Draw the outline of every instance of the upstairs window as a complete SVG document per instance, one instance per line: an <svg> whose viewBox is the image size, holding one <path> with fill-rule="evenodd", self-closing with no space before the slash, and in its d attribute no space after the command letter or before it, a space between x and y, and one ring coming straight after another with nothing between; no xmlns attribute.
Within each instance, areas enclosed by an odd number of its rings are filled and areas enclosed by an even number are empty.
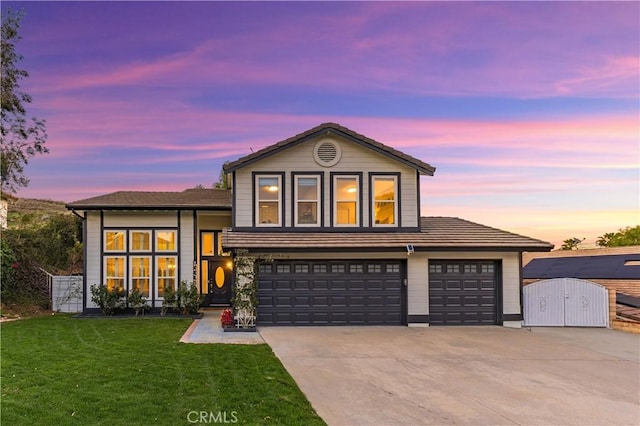
<svg viewBox="0 0 640 426"><path fill-rule="evenodd" d="M320 194L320 176L294 176L294 186L295 210L294 214L296 226L319 226Z"/></svg>
<svg viewBox="0 0 640 426"><path fill-rule="evenodd" d="M282 221L281 212L282 177L278 175L260 175L256 177L256 212L255 217L257 218L256 223L257 226L280 226Z"/></svg>
<svg viewBox="0 0 640 426"><path fill-rule="evenodd" d="M359 176L335 176L333 184L334 204L334 226L359 226Z"/></svg>
<svg viewBox="0 0 640 426"><path fill-rule="evenodd" d="M397 213L398 209L397 196L398 191L397 184L397 176L372 176L372 202L373 226L397 226Z"/></svg>
<svg viewBox="0 0 640 426"><path fill-rule="evenodd" d="M131 251L140 252L147 252L151 251L151 231L130 231L130 237Z"/></svg>

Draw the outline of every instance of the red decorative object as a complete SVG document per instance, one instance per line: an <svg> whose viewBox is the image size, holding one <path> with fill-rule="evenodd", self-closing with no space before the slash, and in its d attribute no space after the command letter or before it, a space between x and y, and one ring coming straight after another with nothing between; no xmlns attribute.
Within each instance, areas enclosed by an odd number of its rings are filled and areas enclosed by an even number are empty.
<svg viewBox="0 0 640 426"><path fill-rule="evenodd" d="M232 327L234 324L233 314L231 309L224 309L221 313L221 325L224 327Z"/></svg>

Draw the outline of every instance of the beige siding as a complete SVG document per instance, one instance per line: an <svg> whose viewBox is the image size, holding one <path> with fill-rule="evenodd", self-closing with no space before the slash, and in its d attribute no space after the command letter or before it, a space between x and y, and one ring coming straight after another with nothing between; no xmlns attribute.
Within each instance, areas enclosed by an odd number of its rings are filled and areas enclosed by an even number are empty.
<svg viewBox="0 0 640 426"><path fill-rule="evenodd" d="M91 302L90 286L94 285L99 285L103 282L100 275L101 253L100 240L101 242L100 228L100 216L99 212L87 212L86 217L86 227L87 232L85 245L86 253L86 269L84 273L87 285L87 294L86 296L88 309L98 307Z"/></svg>
<svg viewBox="0 0 640 426"><path fill-rule="evenodd" d="M403 227L418 227L417 182L416 171L412 168L391 159L386 156L352 142L336 138L342 150L341 161L331 167L322 167L315 162L313 155L314 145L323 137L319 137L288 149L280 153L264 159L236 172L236 179L234 191L236 195L236 226L243 227L252 226L253 203L252 172L284 172L285 226L292 226L292 204L293 190L291 172L324 172L324 199L323 214L325 226L330 226L331 210L330 198L331 184L330 172L362 172L363 203L361 207L363 215L363 226L369 226L370 201L369 196L369 173L401 173L400 182L400 195L402 206L400 213Z"/></svg>
<svg viewBox="0 0 640 426"><path fill-rule="evenodd" d="M231 212L208 212L206 213L198 213L198 230L221 230L226 227L230 227L232 223L231 222Z"/></svg>
<svg viewBox="0 0 640 426"><path fill-rule="evenodd" d="M434 252L430 253L416 253L411 256L408 263L408 315L420 315L429 314L428 278L428 259L449 259L453 260L464 259L497 260L502 260L503 276L502 284L503 310L503 314L520 314L520 286L518 253L500 252L479 253L469 252L445 252L439 253Z"/></svg>
<svg viewBox="0 0 640 426"><path fill-rule="evenodd" d="M104 217L104 227L116 227L120 226L125 227L177 227L177 214L175 211L167 212L138 212L129 211L125 212L105 212Z"/></svg>
<svg viewBox="0 0 640 426"><path fill-rule="evenodd" d="M193 213L190 211L185 211L180 213L180 250L179 281L185 281L189 283L194 281L193 265L194 259L194 224Z"/></svg>

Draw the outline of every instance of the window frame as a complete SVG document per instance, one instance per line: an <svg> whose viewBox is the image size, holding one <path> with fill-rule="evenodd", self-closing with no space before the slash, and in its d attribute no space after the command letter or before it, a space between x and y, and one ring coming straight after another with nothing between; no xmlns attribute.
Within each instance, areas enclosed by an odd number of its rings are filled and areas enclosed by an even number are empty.
<svg viewBox="0 0 640 426"><path fill-rule="evenodd" d="M292 173L293 187L293 195L292 199L293 207L293 222L295 227L321 227L323 222L322 218L323 206L322 198L323 188L323 183L322 174L318 173ZM299 195L299 188L298 183L300 179L316 179L316 200L308 199L300 200ZM303 223L299 222L299 203L316 203L316 223Z"/></svg>
<svg viewBox="0 0 640 426"><path fill-rule="evenodd" d="M155 300L164 300L164 288L161 296L159 290L160 288L159 283L161 279L172 278L174 279L174 291L177 290L178 284L178 275L179 271L178 256L176 255L155 255L153 264L154 272L154 278L153 280L154 282ZM158 269L159 260L163 258L168 259L174 259L174 273L173 277L167 276L161 276Z"/></svg>
<svg viewBox="0 0 640 426"><path fill-rule="evenodd" d="M142 256L132 255L128 257L128 267L129 287L129 291L134 291L133 281L136 279L146 279L148 282L148 295L143 293L143 297L147 299L151 299L152 284L153 268L154 267L153 260L153 256L149 255ZM149 263L149 269L148 267L149 276L134 276L134 259L147 259Z"/></svg>
<svg viewBox="0 0 640 426"><path fill-rule="evenodd" d="M121 279L122 283L121 290L126 292L128 284L128 261L127 263L128 257L124 254L120 255L113 255L103 256L103 271L104 269L103 278L103 284L110 290L116 286L110 287L109 284L109 280ZM122 276L115 275L111 276L109 274L108 261L111 259L122 259L123 264L122 271Z"/></svg>
<svg viewBox="0 0 640 426"><path fill-rule="evenodd" d="M148 229L141 230L139 229L131 229L128 234L128 238L129 252L134 253L149 253L153 252L154 245L154 238L152 230ZM149 239L149 249L134 249L134 244L133 233L147 234Z"/></svg>
<svg viewBox="0 0 640 426"><path fill-rule="evenodd" d="M284 227L284 215L283 210L284 201L283 197L284 191L284 173L254 172L253 175L253 187L254 209L253 219L255 227ZM277 185L279 188L277 199L277 205L276 209L277 213L277 223L260 223L260 202L274 202L274 200L260 200L260 187L259 183L261 178L273 178L277 179Z"/></svg>
<svg viewBox="0 0 640 426"><path fill-rule="evenodd" d="M362 226L362 173L331 173L331 193L332 215L332 226L339 228L356 228ZM355 199L356 207L355 218L356 224L338 224L338 203L343 202L353 202L350 200L346 201L338 199L337 188L337 183L339 179L344 179L347 178L351 178L355 179L355 184L357 192Z"/></svg>
<svg viewBox="0 0 640 426"><path fill-rule="evenodd" d="M154 237L153 241L154 243L154 248L153 253L174 253L178 251L178 233L176 228L169 228L167 229L154 229L153 233ZM166 248L168 249L161 248L158 239L158 235L162 233L173 233L173 248Z"/></svg>
<svg viewBox="0 0 640 426"><path fill-rule="evenodd" d="M395 228L400 227L400 175L396 173L371 173L369 177L370 207L370 221L371 227L386 228ZM375 182L379 179L385 179L387 180L392 179L394 182L394 201L379 201L376 199L375 186ZM376 223L376 203L379 202L393 204L394 223L390 224L386 224Z"/></svg>
<svg viewBox="0 0 640 426"><path fill-rule="evenodd" d="M128 246L128 234L127 230L123 229L107 229L103 231L103 253L126 253ZM118 233L122 234L123 240L123 245L122 249L110 249L107 247L108 239L108 233Z"/></svg>

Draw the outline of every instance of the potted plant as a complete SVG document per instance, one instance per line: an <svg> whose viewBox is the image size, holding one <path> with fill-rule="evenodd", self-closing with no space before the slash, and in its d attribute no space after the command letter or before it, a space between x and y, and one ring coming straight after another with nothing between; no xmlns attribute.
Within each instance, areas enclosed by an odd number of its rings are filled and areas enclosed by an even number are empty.
<svg viewBox="0 0 640 426"><path fill-rule="evenodd" d="M232 328L234 325L233 313L231 309L224 309L223 311L222 309L220 320L221 320L221 324L223 328Z"/></svg>

